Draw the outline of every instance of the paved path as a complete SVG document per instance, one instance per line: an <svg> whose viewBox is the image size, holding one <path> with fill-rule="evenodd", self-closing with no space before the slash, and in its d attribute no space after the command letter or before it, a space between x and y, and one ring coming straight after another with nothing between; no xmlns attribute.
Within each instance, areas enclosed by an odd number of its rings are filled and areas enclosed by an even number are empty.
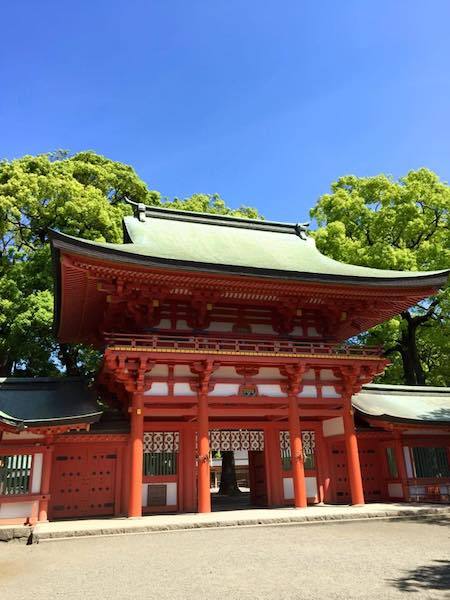
<svg viewBox="0 0 450 600"><path fill-rule="evenodd" d="M155 531L176 530L244 525L295 523L308 523L313 521L344 520L393 517L441 513L446 512L450 514L450 507L430 504L411 504L382 503L359 506L329 505L316 505L304 509L284 508L271 509L265 508L220 511L204 514L164 514L147 516L137 519L117 518L95 519L87 519L71 521L58 521L47 523L38 523L33 530L33 535L40 539L68 537L82 537L96 535L108 535L122 533L138 533ZM30 536L30 527L0 526L0 541L21 537L25 542Z"/></svg>
<svg viewBox="0 0 450 600"><path fill-rule="evenodd" d="M11 600L47 599L84 600L126 600L130 599L163 600L244 600L387 599L406 598L408 592L417 592L410 597L434 599L450 598L450 518L444 514L416 520L384 521L358 521L343 523L207 529L50 541L30 546L17 543L0 544L0 598Z"/></svg>

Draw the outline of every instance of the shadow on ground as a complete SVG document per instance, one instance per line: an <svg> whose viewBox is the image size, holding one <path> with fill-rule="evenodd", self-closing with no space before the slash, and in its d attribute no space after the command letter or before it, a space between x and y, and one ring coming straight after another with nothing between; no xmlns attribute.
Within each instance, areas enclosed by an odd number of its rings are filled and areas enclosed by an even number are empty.
<svg viewBox="0 0 450 600"><path fill-rule="evenodd" d="M400 578L390 580L390 583L400 591L411 592L423 592L429 590L450 590L450 561L446 560L435 560L432 564L418 567L407 572Z"/></svg>
<svg viewBox="0 0 450 600"><path fill-rule="evenodd" d="M450 528L450 514L448 513L425 515L416 514L416 515L394 517L389 520L392 522L406 522L408 521L417 523L421 523L431 525L438 525Z"/></svg>

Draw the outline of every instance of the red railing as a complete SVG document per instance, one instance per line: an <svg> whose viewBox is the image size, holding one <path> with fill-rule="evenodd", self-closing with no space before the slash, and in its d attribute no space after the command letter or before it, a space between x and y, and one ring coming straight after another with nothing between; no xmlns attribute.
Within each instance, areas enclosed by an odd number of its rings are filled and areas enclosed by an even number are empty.
<svg viewBox="0 0 450 600"><path fill-rule="evenodd" d="M108 346L130 346L136 348L177 350L181 352L186 351L208 352L213 351L273 353L293 354L326 355L363 356L381 356L382 352L380 347L374 347L349 344L337 344L288 340L267 340L236 338L232 339L203 336L182 336L142 334L131 335L127 334L106 334L105 338Z"/></svg>

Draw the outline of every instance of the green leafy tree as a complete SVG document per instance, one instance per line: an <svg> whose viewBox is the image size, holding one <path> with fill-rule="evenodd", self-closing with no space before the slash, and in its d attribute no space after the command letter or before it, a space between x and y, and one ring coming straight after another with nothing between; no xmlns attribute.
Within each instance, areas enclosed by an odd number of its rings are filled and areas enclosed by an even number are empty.
<svg viewBox="0 0 450 600"><path fill-rule="evenodd" d="M133 211L123 200L127 198L149 205L160 205L164 202L159 192L151 191L130 166L108 159L93 152L83 152L70 156L65 151L0 162L0 374L54 375L62 370L68 374L95 373L99 354L83 345L58 344L52 333L53 305L53 281L48 233L51 228L76 236L96 241L122 242L122 218ZM256 211L245 207L232 212L218 195L198 194L184 200L176 199L171 206L195 211L202 210L224 214L237 214L250 217L257 216Z"/></svg>
<svg viewBox="0 0 450 600"><path fill-rule="evenodd" d="M386 269L407 270L437 270L450 268L450 231L449 227L450 187L434 173L424 168L409 173L398 180L384 175L362 178L351 175L339 178L331 187L331 193L323 195L310 213L320 227L314 234L318 248L324 253L338 260L354 264ZM450 385L450 369L448 364L450 329L449 288L372 330L362 338L367 342L382 344L393 364L386 372L384 380L394 383Z"/></svg>

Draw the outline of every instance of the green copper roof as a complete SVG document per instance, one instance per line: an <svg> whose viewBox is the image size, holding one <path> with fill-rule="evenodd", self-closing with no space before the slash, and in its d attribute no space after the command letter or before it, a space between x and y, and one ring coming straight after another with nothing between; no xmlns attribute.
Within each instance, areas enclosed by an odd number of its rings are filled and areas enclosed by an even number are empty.
<svg viewBox="0 0 450 600"><path fill-rule="evenodd" d="M352 398L352 404L362 414L380 420L428 424L450 424L450 387L403 386L376 384L364 385L361 391Z"/></svg>
<svg viewBox="0 0 450 600"><path fill-rule="evenodd" d="M90 423L97 421L102 413L97 403L95 393L87 388L84 381L79 378L22 378L9 377L0 379L0 422L20 430L29 427L55 426L63 424Z"/></svg>
<svg viewBox="0 0 450 600"><path fill-rule="evenodd" d="M382 270L345 264L327 257L319 252L313 239L304 234L302 226L171 210L171 209L148 208L139 214L139 218L131 216L124 218L125 237L128 244L114 244L90 242L53 232L53 246L69 249L74 244L88 254L107 254L119 261L144 263L150 265L163 265L213 272L222 272L304 280L335 281L350 280L356 283L370 283L377 284L384 282L389 285L420 285L419 279L425 278L424 285L442 285L448 275L448 271L422 272L413 272Z"/></svg>

